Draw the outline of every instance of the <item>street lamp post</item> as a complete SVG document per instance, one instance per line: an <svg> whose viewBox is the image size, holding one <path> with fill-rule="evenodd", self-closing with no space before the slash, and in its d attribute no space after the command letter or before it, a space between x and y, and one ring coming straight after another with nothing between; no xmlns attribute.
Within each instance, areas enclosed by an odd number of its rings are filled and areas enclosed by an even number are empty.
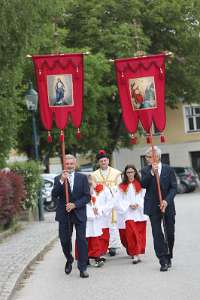
<svg viewBox="0 0 200 300"><path fill-rule="evenodd" d="M32 82L29 82L29 86L27 91L25 95L25 100L27 107L28 111L30 111L32 115L32 119L33 135L33 140L34 150L35 160L38 161L39 159L38 142L38 138L36 126L36 121L35 114L37 110L38 102L38 94L33 88ZM42 221L44 220L44 216L43 203L41 193L41 189L38 193L38 206L39 220Z"/></svg>
<svg viewBox="0 0 200 300"><path fill-rule="evenodd" d="M33 136L33 140L35 159L39 161L38 141L38 137L36 127L36 121L35 114L37 110L38 102L38 94L33 88L32 82L29 82L29 87L25 95L25 99L28 111L30 111L32 114L32 118Z"/></svg>

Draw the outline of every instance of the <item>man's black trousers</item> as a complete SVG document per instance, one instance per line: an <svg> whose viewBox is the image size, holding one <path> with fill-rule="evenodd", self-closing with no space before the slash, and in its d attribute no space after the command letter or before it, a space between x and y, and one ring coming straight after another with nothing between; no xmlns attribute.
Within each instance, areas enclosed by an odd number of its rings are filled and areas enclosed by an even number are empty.
<svg viewBox="0 0 200 300"><path fill-rule="evenodd" d="M161 213L157 213L159 214L152 215L150 216L150 220L152 229L154 248L156 255L159 259L160 263L163 264L167 263L169 259L171 259L173 256L174 236L175 232L175 215L173 214L167 214L166 212L164 216L165 220L166 236L168 244L166 243L163 232L164 230L162 229L161 222L163 222Z"/></svg>
<svg viewBox="0 0 200 300"><path fill-rule="evenodd" d="M88 247L86 237L86 222L80 222L78 221L74 218L70 216L70 217L65 218L67 219L63 222L59 222L59 236L63 252L68 262L73 262L72 249L72 238L73 228L75 225L76 233L76 242L78 254L78 268L81 272L86 270L87 268L88 256Z"/></svg>

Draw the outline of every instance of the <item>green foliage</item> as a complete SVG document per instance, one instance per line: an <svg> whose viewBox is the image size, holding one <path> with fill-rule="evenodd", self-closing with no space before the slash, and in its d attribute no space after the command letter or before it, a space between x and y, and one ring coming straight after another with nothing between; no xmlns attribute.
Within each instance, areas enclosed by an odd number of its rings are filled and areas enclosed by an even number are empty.
<svg viewBox="0 0 200 300"><path fill-rule="evenodd" d="M32 209L31 210L37 206L38 202L38 194L42 186L42 179L40 175L41 173L40 163L33 161L29 161L27 162L18 162L13 164L9 166L11 170L23 176L25 185L26 193L26 198L24 202L23 203L23 207L25 210L30 209Z"/></svg>
<svg viewBox="0 0 200 300"><path fill-rule="evenodd" d="M113 58L130 55L132 56L137 49L137 46L135 42L135 35L138 34L140 39L140 45L145 49L149 42L148 37L145 37L142 31L139 27L135 26L136 21L141 17L141 10L143 10L143 6L142 1L137 0L121 1L112 1L104 0L99 2L95 0L87 1L87 4L79 0L74 1L72 0L70 6L69 4L68 12L65 23L68 29L67 43L69 43L74 47L89 47L95 53L102 52L109 58Z"/></svg>
<svg viewBox="0 0 200 300"><path fill-rule="evenodd" d="M88 1L76 0L31 0L27 1L15 0L10 1L2 0L0 13L1 23L0 36L1 40L0 55L0 162L0 166L4 165L10 149L16 147L21 151L25 151L29 157L33 158L32 133L31 116L27 113L23 97L29 79L34 82L34 74L32 61L26 58L26 54L39 54L61 52L69 53L90 51L91 55L85 56L84 107L83 122L81 132L83 137L80 144L75 137L75 130L70 124L66 131L66 151L76 153L89 153L93 154L100 148L104 148L111 153L115 149L123 146L130 147L128 135L123 125L116 84L114 66L109 60L121 57L130 57L134 55L140 50L148 54L155 54L166 50L173 52L173 59L166 61L167 77L166 100L169 105L175 106L177 99L182 98L188 102L199 102L200 71L198 65L200 46L199 32L200 28L200 2L196 0L189 1L185 0L92 0ZM57 129L53 130L54 143L50 146L46 143L47 135L42 126L38 120L38 127L40 138L40 151L41 159L60 152L58 140L59 133Z"/></svg>
<svg viewBox="0 0 200 300"><path fill-rule="evenodd" d="M156 53L165 50L171 50L174 54L174 59L167 67L167 88L166 99L172 104L178 100L178 98L183 98L188 102L199 102L199 95L200 73L198 65L198 56L200 45L199 33L200 29L200 2L195 0L191 1L182 0L180 1L175 0L171 1L159 0L153 1L145 1L146 5L144 11L144 16L142 20L145 35L148 35L152 42L149 49L149 53Z"/></svg>
<svg viewBox="0 0 200 300"><path fill-rule="evenodd" d="M0 166L4 166L6 158L8 157L10 149L16 147L20 134L24 139L25 131L30 138L29 145L31 138L31 130L30 117L27 123L27 113L24 103L23 95L25 88L24 84L34 77L32 63L25 56L30 53L38 53L38 51L45 53L49 51L54 42L53 31L54 33L53 24L58 15L63 15L65 5L64 1L42 0L37 1L33 0L28 1L14 0L11 1L3 0L1 2L0 17L1 21L0 34L1 43L0 52L0 135ZM30 144L29 146L18 148L26 152L26 148L30 151L28 153L31 157Z"/></svg>

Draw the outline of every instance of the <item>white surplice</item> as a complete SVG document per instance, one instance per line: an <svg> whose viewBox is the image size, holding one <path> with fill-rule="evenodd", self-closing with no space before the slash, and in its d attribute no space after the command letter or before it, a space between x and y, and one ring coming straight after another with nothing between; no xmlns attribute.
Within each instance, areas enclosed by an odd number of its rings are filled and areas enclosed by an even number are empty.
<svg viewBox="0 0 200 300"><path fill-rule="evenodd" d="M110 217L114 203L114 202L110 200L112 196L108 188L104 186L104 189L99 193L93 192L92 197L93 195L96 199L96 200L95 204L89 203L88 203L86 207L87 211L87 216L86 233L86 237L93 237L100 236L102 233L102 228L107 228L109 227L109 223ZM94 206L98 211L98 215L95 215L93 210Z"/></svg>
<svg viewBox="0 0 200 300"><path fill-rule="evenodd" d="M141 191L136 193L135 189L132 183L131 182L128 186L126 193L119 188L118 191L115 196L115 207L117 214L117 227L120 229L125 229L125 222L128 220L141 221L145 221L149 218L143 213L145 189L141 189ZM138 208L137 209L133 209L129 206L132 204L138 204Z"/></svg>

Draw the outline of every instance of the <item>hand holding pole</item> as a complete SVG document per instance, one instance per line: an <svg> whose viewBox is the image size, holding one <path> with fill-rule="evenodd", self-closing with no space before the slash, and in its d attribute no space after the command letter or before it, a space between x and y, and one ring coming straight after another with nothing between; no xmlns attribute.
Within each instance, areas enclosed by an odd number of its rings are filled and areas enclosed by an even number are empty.
<svg viewBox="0 0 200 300"><path fill-rule="evenodd" d="M164 213L167 206L167 202L166 201L162 199L162 196L160 184L160 179L158 171L158 163L156 157L156 153L152 140L153 140L152 138L152 134L150 131L151 139L152 155L152 169L154 174L156 178L157 187L158 191L159 200L160 204L160 209L162 213Z"/></svg>

